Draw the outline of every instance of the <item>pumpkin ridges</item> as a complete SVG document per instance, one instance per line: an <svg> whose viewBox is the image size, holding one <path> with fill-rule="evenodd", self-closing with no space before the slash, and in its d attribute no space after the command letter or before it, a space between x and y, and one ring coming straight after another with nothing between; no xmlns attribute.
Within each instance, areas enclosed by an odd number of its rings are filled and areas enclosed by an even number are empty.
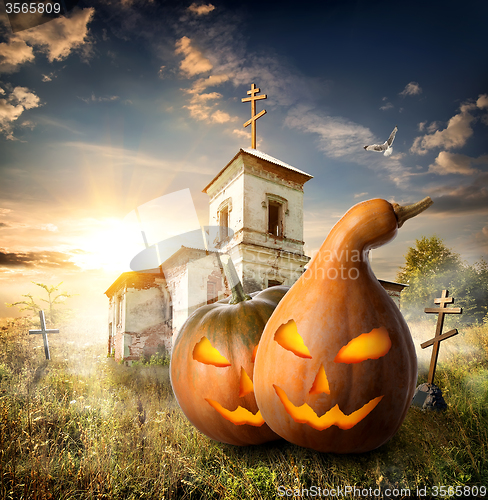
<svg viewBox="0 0 488 500"><path fill-rule="evenodd" d="M251 361L252 351L259 340L267 317L271 315L273 308L268 292L261 301L258 293L250 300L233 305L219 302L200 308L191 315L181 330L175 345L170 370L172 386L179 404L185 414L196 427L213 439L237 445L257 444L280 438L266 426L256 427L249 425L236 425L222 417L204 398L208 398L217 402L230 412L240 406L256 413L258 409L253 392L241 398L238 397L241 366L252 379L254 364ZM229 360L232 366L225 368L215 368L210 378L207 365L198 364L189 354L194 346L203 336L207 336L208 340ZM280 299L289 288L283 287L281 291L272 293L276 301ZM235 392L229 392L229 387L235 388ZM225 374L217 370L226 370Z"/></svg>
<svg viewBox="0 0 488 500"><path fill-rule="evenodd" d="M273 430L291 442L321 451L347 453L368 451L384 443L397 431L407 412L415 387L417 372L415 350L408 328L399 310L376 279L367 259L367 251L392 239L396 235L398 223L392 206L384 200L371 200L353 208L336 224L307 270L278 305L267 324L256 356L254 382L256 398L264 418ZM344 413L349 414L375 398L384 396L372 412L347 431L334 425L320 432L306 424L298 423L287 413L277 395L272 389L273 383L283 389L291 402L296 406L307 403L321 415L337 404ZM334 363L333 359L341 348L359 335L381 327L386 327L392 342L391 350L377 359L369 359L356 364ZM312 356L311 360L300 359L277 344L273 339L275 331L291 319L295 321L297 328ZM323 363L330 387L330 395L309 395L309 391L321 363ZM337 246L360 252L360 262L353 262L340 257L325 259L325 250L336 250ZM339 264L347 270L357 267L358 271L357 279L327 277L327 271L336 269Z"/></svg>

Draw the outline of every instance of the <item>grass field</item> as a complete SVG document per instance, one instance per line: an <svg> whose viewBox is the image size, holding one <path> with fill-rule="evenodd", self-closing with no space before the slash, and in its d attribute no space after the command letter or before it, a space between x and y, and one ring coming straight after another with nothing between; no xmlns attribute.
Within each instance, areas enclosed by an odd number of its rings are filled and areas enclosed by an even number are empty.
<svg viewBox="0 0 488 500"><path fill-rule="evenodd" d="M356 487L353 498L375 498L379 490L384 498L414 498L418 488L452 487L453 497L475 492L482 498L482 487L488 487L488 326L464 328L461 334L443 343L436 378L449 408L443 414L411 408L399 432L385 445L374 451L360 455L338 455L322 454L280 441L261 446L240 448L215 442L198 432L185 418L174 399L169 381L168 366L158 359L149 364L126 367L106 357L106 339L103 331L96 342L87 332L50 335L52 361L45 361L41 336L28 336L25 322L15 320L0 325L0 498L56 499L95 498L132 499L215 498L234 499L299 498L319 498L332 495L331 488L339 488L335 496L347 499L345 487ZM434 332L431 322L410 325L416 342L430 339ZM430 352L419 354L419 384L425 381Z"/></svg>

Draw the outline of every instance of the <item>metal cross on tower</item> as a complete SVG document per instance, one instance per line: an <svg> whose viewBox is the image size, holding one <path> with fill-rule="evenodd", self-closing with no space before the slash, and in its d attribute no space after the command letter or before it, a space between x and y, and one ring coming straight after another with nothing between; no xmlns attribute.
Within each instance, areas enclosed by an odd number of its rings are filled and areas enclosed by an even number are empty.
<svg viewBox="0 0 488 500"><path fill-rule="evenodd" d="M433 345L433 348L430 367L428 377L428 384L433 384L440 343L440 342L459 333L457 329L454 329L442 334L443 323L445 314L462 314L462 308L446 308L445 305L454 302L454 297L448 297L448 290L443 290L441 298L435 298L434 302L441 305L437 308L425 308L424 313L435 313L439 314L437 323L436 332L434 338L421 344L421 348L424 349L432 345Z"/></svg>
<svg viewBox="0 0 488 500"><path fill-rule="evenodd" d="M44 312L42 309L39 313L40 318L41 330L29 330L29 334L42 334L44 343L45 355L47 360L50 360L50 355L47 334L55 333L59 333L59 329L46 329L45 324L45 319Z"/></svg>
<svg viewBox="0 0 488 500"><path fill-rule="evenodd" d="M251 102L251 119L244 123L243 127L247 127L248 125L252 124L252 134L251 132L252 140L252 149L256 149L256 120L265 114L267 110L263 110L256 115L256 100L265 99L267 98L267 95L255 95L260 92L260 89L256 87L254 83L251 84L251 90L248 90L247 93L251 97L243 98L241 102Z"/></svg>

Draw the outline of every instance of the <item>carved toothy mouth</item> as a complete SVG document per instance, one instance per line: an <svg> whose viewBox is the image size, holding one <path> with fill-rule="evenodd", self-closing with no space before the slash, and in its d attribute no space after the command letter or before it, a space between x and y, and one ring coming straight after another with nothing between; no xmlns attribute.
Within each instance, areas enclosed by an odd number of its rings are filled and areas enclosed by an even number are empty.
<svg viewBox="0 0 488 500"><path fill-rule="evenodd" d="M384 396L380 396L371 400L360 408L349 415L345 415L338 404L319 417L311 407L306 403L298 407L291 402L284 391L279 387L273 384L273 386L287 413L298 423L304 423L309 425L316 430L324 430L334 425L344 430L350 429L366 417L378 404Z"/></svg>
<svg viewBox="0 0 488 500"><path fill-rule="evenodd" d="M236 410L231 411L225 408L219 403L213 400L209 399L204 399L222 416L228 420L236 425L243 425L247 424L253 426L258 427L262 426L265 422L259 411L255 414L244 408L240 406L237 407Z"/></svg>

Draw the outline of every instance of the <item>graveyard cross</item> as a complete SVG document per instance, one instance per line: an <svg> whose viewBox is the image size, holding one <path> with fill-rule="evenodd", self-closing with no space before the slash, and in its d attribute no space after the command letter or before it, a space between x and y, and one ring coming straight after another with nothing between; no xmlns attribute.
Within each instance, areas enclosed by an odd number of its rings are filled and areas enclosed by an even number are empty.
<svg viewBox="0 0 488 500"><path fill-rule="evenodd" d="M252 83L250 91L249 89L246 93L252 97L242 98L242 102L247 102L251 101L251 119L244 123L243 127L247 127L248 125L252 124L252 149L256 149L256 120L265 114L267 110L263 110L256 115L256 100L265 99L267 98L267 95L254 95L260 92L260 89L256 87L254 83Z"/></svg>
<svg viewBox="0 0 488 500"><path fill-rule="evenodd" d="M47 360L50 360L50 355L47 334L55 333L59 333L59 329L46 329L45 324L45 319L44 312L42 309L39 313L41 326L41 330L29 330L29 334L42 334L44 343L45 355Z"/></svg>
<svg viewBox="0 0 488 500"><path fill-rule="evenodd" d="M439 314L437 323L436 332L434 338L421 344L421 348L424 349L432 345L433 345L433 348L427 384L433 384L435 372L439 349L439 345L441 341L458 334L458 330L454 329L442 334L443 323L445 314L462 314L462 308L446 308L445 305L454 302L454 297L448 297L448 290L443 290L441 298L437 298L433 301L440 306L437 308L425 308L424 313L435 313Z"/></svg>

